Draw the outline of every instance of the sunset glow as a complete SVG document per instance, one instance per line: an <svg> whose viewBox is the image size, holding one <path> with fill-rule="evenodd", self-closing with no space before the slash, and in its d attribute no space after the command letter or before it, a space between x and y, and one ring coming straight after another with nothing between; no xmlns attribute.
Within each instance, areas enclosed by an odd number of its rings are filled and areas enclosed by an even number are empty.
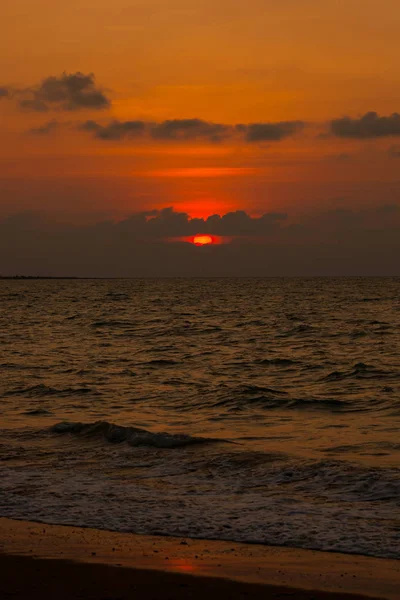
<svg viewBox="0 0 400 600"><path fill-rule="evenodd" d="M156 273L170 270L185 274L269 272L303 274L307 271L392 273L398 264L399 227L400 87L397 56L400 7L398 0L386 0L384 10L372 0L321 1L221 0L218 4L209 0L115 0L111 6L106 0L98 0L95 12L89 0L51 3L47 0L16 0L0 13L0 132L0 215L1 273L78 273L106 275L145 275L151 262ZM322 253L325 259L317 266L312 258ZM195 252L201 246L210 246L210 251Z"/></svg>
<svg viewBox="0 0 400 600"><path fill-rule="evenodd" d="M394 600L398 586L400 466L398 437L400 310L400 89L399 62L400 0L67 0L6 0L0 3L0 424L0 568L0 599L35 600L110 598L200 599L288 596L295 598L323 597Z"/></svg>
<svg viewBox="0 0 400 600"><path fill-rule="evenodd" d="M195 235L193 239L193 243L197 246L202 246L211 244L214 242L213 238L209 235Z"/></svg>

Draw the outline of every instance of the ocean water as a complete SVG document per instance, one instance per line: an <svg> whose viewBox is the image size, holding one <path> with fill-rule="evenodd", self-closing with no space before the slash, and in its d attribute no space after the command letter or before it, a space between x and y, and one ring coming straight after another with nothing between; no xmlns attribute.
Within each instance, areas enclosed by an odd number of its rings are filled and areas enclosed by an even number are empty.
<svg viewBox="0 0 400 600"><path fill-rule="evenodd" d="M117 531L242 541L400 558L400 278L310 279L90 280L0 281L0 515L46 522L96 527Z"/></svg>

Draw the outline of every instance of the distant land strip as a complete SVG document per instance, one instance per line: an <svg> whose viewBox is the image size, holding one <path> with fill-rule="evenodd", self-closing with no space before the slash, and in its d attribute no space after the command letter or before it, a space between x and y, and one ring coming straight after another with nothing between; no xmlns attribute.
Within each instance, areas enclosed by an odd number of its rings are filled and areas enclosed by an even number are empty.
<svg viewBox="0 0 400 600"><path fill-rule="evenodd" d="M6 276L0 275L0 280L36 280L41 279L45 280L52 279L58 279L69 280L82 279L81 277L75 276L38 276L18 275Z"/></svg>

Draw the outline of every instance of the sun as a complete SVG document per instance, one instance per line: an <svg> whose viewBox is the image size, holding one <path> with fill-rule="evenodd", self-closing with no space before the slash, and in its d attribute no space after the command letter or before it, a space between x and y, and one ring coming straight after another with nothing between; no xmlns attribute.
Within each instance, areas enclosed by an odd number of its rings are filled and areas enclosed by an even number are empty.
<svg viewBox="0 0 400 600"><path fill-rule="evenodd" d="M213 238L209 235L195 235L193 239L193 243L197 246L202 246L211 244L214 242Z"/></svg>

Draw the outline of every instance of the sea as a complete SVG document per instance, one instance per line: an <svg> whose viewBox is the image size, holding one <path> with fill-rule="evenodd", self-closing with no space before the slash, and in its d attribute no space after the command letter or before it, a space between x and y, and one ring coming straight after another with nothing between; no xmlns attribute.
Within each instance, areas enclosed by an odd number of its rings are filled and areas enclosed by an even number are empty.
<svg viewBox="0 0 400 600"><path fill-rule="evenodd" d="M134 533L225 540L396 558L400 556L400 278L220 278L212 279L0 280L0 516Z"/></svg>

